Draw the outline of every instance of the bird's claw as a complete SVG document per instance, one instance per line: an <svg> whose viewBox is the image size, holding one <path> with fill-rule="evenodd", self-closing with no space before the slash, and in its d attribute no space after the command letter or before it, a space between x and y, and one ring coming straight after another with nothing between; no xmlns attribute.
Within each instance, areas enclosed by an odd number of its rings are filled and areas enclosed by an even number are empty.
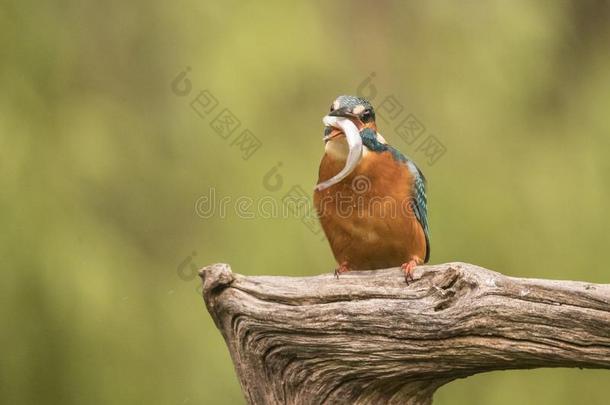
<svg viewBox="0 0 610 405"><path fill-rule="evenodd" d="M413 273L415 268L417 265L417 261L413 259L408 262L401 265L401 269L403 270L405 278L405 282L408 286L409 284L409 280L414 281Z"/></svg>
<svg viewBox="0 0 610 405"><path fill-rule="evenodd" d="M344 262L340 264L339 267L335 268L334 273L335 277L338 279L339 279L339 275L342 273L348 272L350 270L347 262Z"/></svg>

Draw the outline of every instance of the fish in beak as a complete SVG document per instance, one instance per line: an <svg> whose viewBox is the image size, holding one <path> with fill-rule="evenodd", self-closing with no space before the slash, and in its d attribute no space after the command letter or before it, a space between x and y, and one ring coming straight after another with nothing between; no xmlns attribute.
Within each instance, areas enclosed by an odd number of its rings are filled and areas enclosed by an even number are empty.
<svg viewBox="0 0 610 405"><path fill-rule="evenodd" d="M324 141L326 142L335 137L344 134L347 141L349 150L345 166L341 171L331 178L316 185L315 190L321 191L333 185L338 183L346 177L353 171L360 161L362 157L363 148L362 139L356 126L349 118L353 115L344 109L338 109L333 111L323 118L323 122L326 127L325 132Z"/></svg>

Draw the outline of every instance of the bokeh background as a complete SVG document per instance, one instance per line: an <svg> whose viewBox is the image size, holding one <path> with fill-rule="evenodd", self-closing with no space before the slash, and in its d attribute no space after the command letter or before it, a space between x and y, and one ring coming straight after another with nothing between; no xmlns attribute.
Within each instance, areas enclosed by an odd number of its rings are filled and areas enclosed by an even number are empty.
<svg viewBox="0 0 610 405"><path fill-rule="evenodd" d="M610 173L610 4L601 1L375 2L174 2L7 1L0 5L0 257L3 266L0 287L0 402L10 404L235 404L244 403L228 352L205 309L194 270L214 262L227 262L240 274L312 275L332 271L332 254L316 229L296 216L242 218L231 204L225 214L197 215L195 206L213 188L217 198L266 198L281 207L283 197L296 189L311 193L323 149L321 119L336 95L370 91L376 106L392 96L403 108L401 118L379 122L383 135L419 164L429 180L432 263L466 260L510 275L608 282L610 277L602 260L608 250ZM609 372L586 370L548 369L489 373L454 382L437 392L436 404L538 404L607 403ZM394 129L410 113L426 128L421 139L409 145ZM226 140L213 129L214 118L226 107L241 124ZM432 134L446 152L433 163L417 144ZM212 113L199 115L190 105L202 93L218 103ZM244 128L260 141L259 149L243 151ZM186 74L177 87L171 84L187 68Z"/></svg>

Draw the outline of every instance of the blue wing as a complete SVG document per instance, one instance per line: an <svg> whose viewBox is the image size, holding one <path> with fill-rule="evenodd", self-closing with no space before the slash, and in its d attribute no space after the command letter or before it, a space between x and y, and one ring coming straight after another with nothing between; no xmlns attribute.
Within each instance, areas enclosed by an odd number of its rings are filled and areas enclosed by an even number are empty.
<svg viewBox="0 0 610 405"><path fill-rule="evenodd" d="M412 197L415 215L419 222L422 226L425 234L426 242L426 255L424 260L424 264L428 262L430 254L429 229L427 215L426 179L421 171L411 160L407 160L407 165L414 178L414 186L412 192Z"/></svg>

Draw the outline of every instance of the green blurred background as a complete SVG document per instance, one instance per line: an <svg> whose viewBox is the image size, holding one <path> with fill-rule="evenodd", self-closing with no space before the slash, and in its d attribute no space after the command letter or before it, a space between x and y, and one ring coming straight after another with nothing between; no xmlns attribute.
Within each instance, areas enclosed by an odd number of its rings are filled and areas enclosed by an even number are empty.
<svg viewBox="0 0 610 405"><path fill-rule="evenodd" d="M334 264L328 245L297 217L243 219L232 211L205 219L195 214L195 202L213 187L218 197L271 198L281 206L283 197L296 185L309 193L316 181L318 164L323 151L321 118L337 94L353 94L373 72L374 105L392 95L404 106L403 116L412 113L447 150L433 165L416 145L408 145L393 132L398 121L379 124L385 137L417 161L429 180L432 263L466 260L510 275L609 282L602 259L608 245L610 64L610 5L602 1L378 2L205 2L39 2L10 0L0 5L0 204L2 279L0 286L1 335L0 402L10 404L159 404L244 403L229 355L198 294L198 280L190 268L225 261L241 274L312 275L330 271ZM607 403L609 372L558 369L487 373L451 383L436 394L436 404ZM242 124L228 140L223 139L210 126L215 116L227 107ZM189 105L205 89L219 102L212 114L200 117ZM245 160L236 137L247 127L263 145ZM191 92L183 97L172 90L171 81L188 66ZM264 176L279 163L280 184L274 189L263 183Z"/></svg>

